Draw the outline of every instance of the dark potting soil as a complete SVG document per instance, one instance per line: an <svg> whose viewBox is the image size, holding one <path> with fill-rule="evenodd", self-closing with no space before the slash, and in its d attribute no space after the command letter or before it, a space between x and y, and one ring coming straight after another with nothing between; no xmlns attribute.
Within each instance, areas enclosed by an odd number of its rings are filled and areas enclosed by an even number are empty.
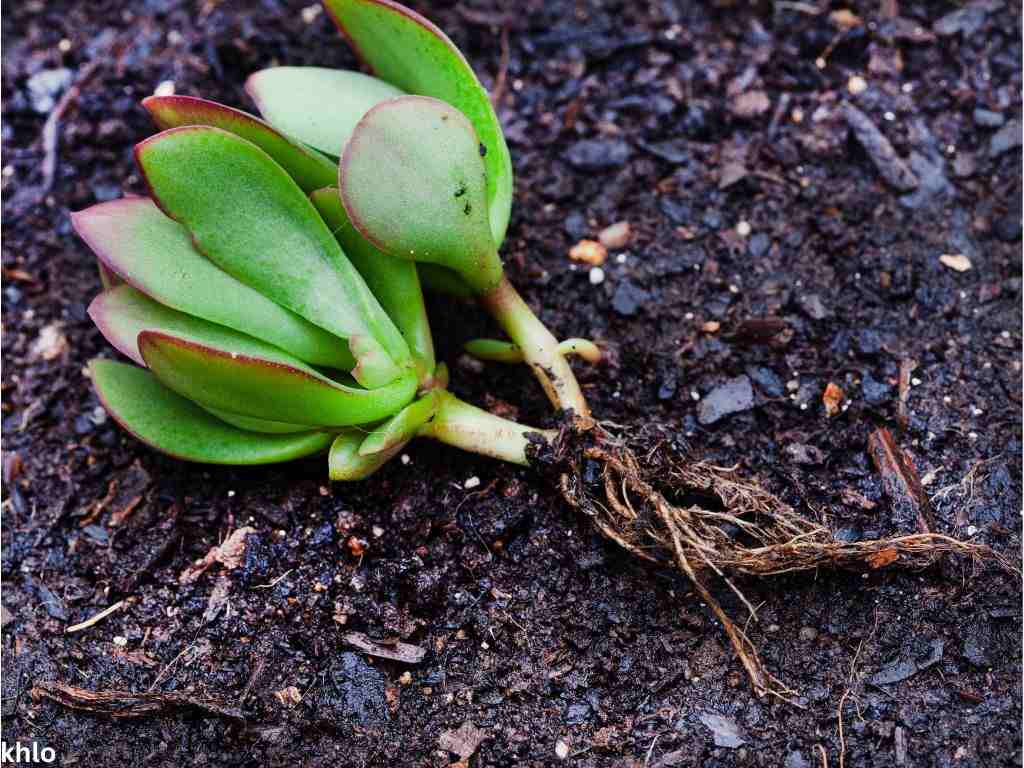
<svg viewBox="0 0 1024 768"><path fill-rule="evenodd" d="M3 20L3 740L52 746L66 764L289 765L444 765L735 766L922 766L1021 765L1021 592L1018 580L956 559L918 574L883 568L865 574L797 574L739 584L760 613L747 629L771 671L799 692L798 706L755 697L714 619L678 574L642 565L604 541L537 474L424 442L364 484L328 484L324 459L254 470L189 466L152 453L110 422L90 388L83 367L95 355L114 355L84 314L100 285L92 256L71 231L67 212L142 189L130 147L153 130L138 102L161 84L248 108L241 84L251 71L277 63L351 67L354 60L318 7L307 2L22 2L6 4ZM646 425L693 456L738 469L848 539L893 532L896 507L929 501L935 530L976 538L1015 559L1021 548L1021 10L1012 2L754 3L482 2L416 4L455 39L490 88L500 78L503 28L509 45L500 111L517 169L515 211L504 255L512 278L557 335L597 338L608 352L605 364L577 368L596 415L632 430ZM524 369L460 363L462 341L495 331L472 307L432 300L432 323L460 396L535 424L550 420L542 393ZM908 502L868 457L868 437L883 426L917 469L921 485ZM631 223L631 241L612 250L598 285L567 250L620 220ZM244 525L242 554L182 584L181 573ZM148 696L91 702L64 687ZM742 624L744 609L720 583L714 594ZM64 631L118 602L116 611L87 629ZM829 382L843 391L831 418L822 397Z"/></svg>

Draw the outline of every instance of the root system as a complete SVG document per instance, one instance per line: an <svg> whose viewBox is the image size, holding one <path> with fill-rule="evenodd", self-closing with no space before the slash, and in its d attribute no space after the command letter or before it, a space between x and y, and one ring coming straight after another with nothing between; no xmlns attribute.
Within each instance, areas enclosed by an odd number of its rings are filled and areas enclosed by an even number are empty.
<svg viewBox="0 0 1024 768"><path fill-rule="evenodd" d="M926 568L947 554L965 556L975 563L992 561L1009 570L1018 571L987 546L937 533L918 533L852 542L837 540L827 527L810 519L756 483L739 478L733 470L686 459L664 441L617 436L601 425L580 431L571 426L564 427L551 455L543 462L559 469L558 483L563 497L571 506L590 517L597 529L606 537L642 560L674 567L681 571L720 621L758 696L770 694L789 699L795 693L766 669L753 642L730 617L708 589L715 577L725 582L756 620L756 611L735 582L736 577L762 577L821 568L867 571L885 567Z"/></svg>

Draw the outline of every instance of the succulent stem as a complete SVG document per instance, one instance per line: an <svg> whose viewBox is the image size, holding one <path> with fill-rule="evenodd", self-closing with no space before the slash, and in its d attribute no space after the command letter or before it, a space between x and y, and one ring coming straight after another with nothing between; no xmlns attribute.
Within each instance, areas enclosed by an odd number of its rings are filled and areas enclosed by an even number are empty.
<svg viewBox="0 0 1024 768"><path fill-rule="evenodd" d="M434 419L419 429L419 436L432 438L461 449L524 466L528 466L526 450L529 444L528 434L537 434L549 441L554 438L555 432L551 430L537 430L494 415L467 403L445 391L438 391L440 404Z"/></svg>
<svg viewBox="0 0 1024 768"><path fill-rule="evenodd" d="M558 341L536 316L509 281L504 276L496 287L485 293L479 295L479 300L495 318L520 350L525 361L533 370L552 403L558 408L574 411L578 418L589 419L589 408L574 374Z"/></svg>

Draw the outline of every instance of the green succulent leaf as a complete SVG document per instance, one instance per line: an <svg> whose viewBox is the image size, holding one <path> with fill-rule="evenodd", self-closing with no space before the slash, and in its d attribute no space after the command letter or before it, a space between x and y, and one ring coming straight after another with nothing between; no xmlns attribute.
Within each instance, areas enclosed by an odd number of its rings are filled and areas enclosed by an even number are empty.
<svg viewBox="0 0 1024 768"><path fill-rule="evenodd" d="M316 325L350 342L350 349L358 363L352 373L360 383L369 387L383 386L401 377L401 368L410 362L410 354L403 338L339 246L309 200L287 173L254 143L215 127L188 126L165 131L136 146L136 157L159 207L190 230L197 248L224 271ZM357 338L360 350L352 349Z"/></svg>
<svg viewBox="0 0 1024 768"><path fill-rule="evenodd" d="M349 430L338 435L331 446L329 454L329 478L335 481L357 481L369 477L401 450L405 443L394 446L389 450L365 456L360 454L360 447L364 439L364 434L357 431Z"/></svg>
<svg viewBox="0 0 1024 768"><path fill-rule="evenodd" d="M359 455L367 456L389 451L406 443L416 435L420 428L434 416L439 406L439 392L431 391L408 405L404 409L376 428L368 435L359 448Z"/></svg>
<svg viewBox="0 0 1024 768"><path fill-rule="evenodd" d="M314 191L310 197L323 218L342 246L350 260L365 280L370 289L401 332L412 353L421 383L432 375L435 365L433 341L415 264L388 255L375 247L358 233L349 220L335 187Z"/></svg>
<svg viewBox="0 0 1024 768"><path fill-rule="evenodd" d="M376 76L408 93L433 97L449 103L469 118L486 152L484 159L487 167L487 195L490 224L495 246L503 241L509 218L513 191L513 175L510 155L498 120L489 97L460 51L440 29L420 15L390 0L324 0L324 5L357 54Z"/></svg>
<svg viewBox="0 0 1024 768"><path fill-rule="evenodd" d="M173 390L206 406L258 419L291 423L310 423L323 426L345 426L365 423L388 417L406 405L415 395L417 381L411 368L390 384L371 390L348 386L332 381L299 361L253 340L244 345L213 346L191 337L146 329L138 335L138 348L146 364L163 383Z"/></svg>
<svg viewBox="0 0 1024 768"><path fill-rule="evenodd" d="M346 146L339 169L339 186L343 204L354 227L377 248L395 257L440 264L454 269L475 291L486 292L501 280L502 268L494 246L486 208L485 172L473 126L458 110L437 99L419 96L403 96L379 104L363 117Z"/></svg>
<svg viewBox="0 0 1024 768"><path fill-rule="evenodd" d="M247 431L271 434L286 434L300 432L306 432L317 428L310 425L292 424L284 422L272 421L240 415L209 407L203 406L205 410L227 423L231 425Z"/></svg>
<svg viewBox="0 0 1024 768"><path fill-rule="evenodd" d="M106 360L94 360L90 365L91 378L104 407L121 426L141 441L162 452L181 459L206 463L240 465L264 464L287 461L323 451L330 445L334 435L326 432L309 431L299 434L270 435L247 432L227 424L209 414L194 403L165 387L149 372L132 365Z"/></svg>
<svg viewBox="0 0 1024 768"><path fill-rule="evenodd" d="M173 390L207 407L262 420L325 426L362 424L392 416L414 398L417 380L410 369L386 387L369 390L337 383L287 353L260 340L165 307L124 283L99 295L91 304L88 312L110 343L133 359L151 368L156 376Z"/></svg>
<svg viewBox="0 0 1024 768"><path fill-rule="evenodd" d="M286 170L304 191L309 192L315 189L334 184L336 177L336 163L283 134L267 123L245 112L211 101L195 97L174 95L149 97L141 101L160 130L191 125L213 126L235 134L257 145Z"/></svg>
<svg viewBox="0 0 1024 768"><path fill-rule="evenodd" d="M290 352L300 359L315 364L350 370L356 364L346 342L272 301L261 293L236 279L215 265L196 250L186 228L166 217L149 198L127 198L99 204L71 215L73 225L106 269L165 306L254 336ZM135 350L135 333L130 339L130 347ZM125 352L141 363L136 352Z"/></svg>
<svg viewBox="0 0 1024 768"><path fill-rule="evenodd" d="M367 111L379 102L402 94L401 90L380 79L356 72L315 67L281 66L258 71L248 78L245 88L263 117L274 127L316 149L338 158L356 124ZM332 180L318 186L332 186Z"/></svg>

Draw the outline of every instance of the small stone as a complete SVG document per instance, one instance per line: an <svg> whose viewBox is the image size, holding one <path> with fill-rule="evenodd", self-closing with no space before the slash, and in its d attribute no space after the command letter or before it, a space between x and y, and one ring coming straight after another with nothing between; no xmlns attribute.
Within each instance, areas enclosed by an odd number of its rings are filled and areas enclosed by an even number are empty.
<svg viewBox="0 0 1024 768"><path fill-rule="evenodd" d="M605 279L605 272L601 267L595 266L589 270L588 277L590 284L596 286L602 284Z"/></svg>
<svg viewBox="0 0 1024 768"><path fill-rule="evenodd" d="M473 476L464 481L464 488L467 490L473 489L480 486L481 482L479 477Z"/></svg>
<svg viewBox="0 0 1024 768"><path fill-rule="evenodd" d="M1021 147L1022 142L1022 127L1019 121L1013 121L1008 123L1002 128L990 137L989 153L992 157L996 157L1010 150Z"/></svg>
<svg viewBox="0 0 1024 768"><path fill-rule="evenodd" d="M741 93L732 100L730 108L734 115L741 118L750 119L761 115L768 111L771 107L771 102L765 91L755 90Z"/></svg>
<svg viewBox="0 0 1024 768"><path fill-rule="evenodd" d="M560 760L565 760L569 757L570 747L564 740L560 739L556 741L555 748L555 755Z"/></svg>
<svg viewBox="0 0 1024 768"><path fill-rule="evenodd" d="M641 306L649 297L647 292L627 279L620 282L612 298L612 305L615 312L622 316L629 317L635 315Z"/></svg>
<svg viewBox="0 0 1024 768"><path fill-rule="evenodd" d="M304 23L308 25L314 23L320 15L322 11L322 7L319 5L311 5L302 9L301 16Z"/></svg>
<svg viewBox="0 0 1024 768"><path fill-rule="evenodd" d="M813 294L804 294L798 297L798 302L802 311L809 317L814 320L822 320L830 316L831 312L824 304L820 296L812 293Z"/></svg>
<svg viewBox="0 0 1024 768"><path fill-rule="evenodd" d="M154 91L154 96L170 96L175 94L175 85L174 81L167 80L159 83Z"/></svg>
<svg viewBox="0 0 1024 768"><path fill-rule="evenodd" d="M42 328L31 349L31 355L35 358L50 361L62 356L66 353L69 347L67 340L62 331L61 323L51 323Z"/></svg>
<svg viewBox="0 0 1024 768"><path fill-rule="evenodd" d="M838 28L847 31L863 25L860 17L847 8L832 11L829 15L829 19L832 24Z"/></svg>
<svg viewBox="0 0 1024 768"><path fill-rule="evenodd" d="M746 237L750 235L752 230L751 225L746 220L742 220L737 223L736 228L736 233L741 237Z"/></svg>
<svg viewBox="0 0 1024 768"><path fill-rule="evenodd" d="M858 75L854 75L848 79L847 88L852 95L859 95L868 89L868 83L864 78Z"/></svg>
<svg viewBox="0 0 1024 768"><path fill-rule="evenodd" d="M970 259L966 256L962 254L941 254L938 260L944 265L957 272L965 272L971 269L972 265Z"/></svg>
<svg viewBox="0 0 1024 768"><path fill-rule="evenodd" d="M738 723L731 718L709 712L704 712L699 715L700 722L706 726L712 733L715 746L736 749L747 742L741 734Z"/></svg>
<svg viewBox="0 0 1024 768"><path fill-rule="evenodd" d="M127 646L128 642L127 638L121 635L113 637L113 641L114 645L122 648Z"/></svg>
<svg viewBox="0 0 1024 768"><path fill-rule="evenodd" d="M771 239L767 234L759 232L751 237L748 242L748 252L751 257L756 258L761 258L767 254L771 246Z"/></svg>
<svg viewBox="0 0 1024 768"><path fill-rule="evenodd" d="M958 178L968 178L974 175L977 169L977 166L973 156L965 152L958 152L953 161L953 174Z"/></svg>
<svg viewBox="0 0 1024 768"><path fill-rule="evenodd" d="M715 423L726 416L751 409L754 405L754 397L750 379L745 374L728 380L714 389L700 401L697 411L698 421L703 425L709 425Z"/></svg>
<svg viewBox="0 0 1024 768"><path fill-rule="evenodd" d="M823 394L822 399L826 412L829 417L834 417L840 412L842 402L845 396L845 394L841 388L833 382L829 382L826 387Z"/></svg>
<svg viewBox="0 0 1024 768"><path fill-rule="evenodd" d="M580 170L598 171L619 167L625 164L632 154L631 146L623 140L585 139L574 143L566 152L566 160L574 167Z"/></svg>
<svg viewBox="0 0 1024 768"><path fill-rule="evenodd" d="M601 265L606 261L608 253L604 245L594 240L585 239L580 241L570 249L569 255L572 260L579 261L592 265Z"/></svg>
<svg viewBox="0 0 1024 768"><path fill-rule="evenodd" d="M1003 114L982 108L976 108L973 113L973 117L975 124L981 127L997 129L1002 127L1005 123L1005 117Z"/></svg>
<svg viewBox="0 0 1024 768"><path fill-rule="evenodd" d="M893 386L884 380L876 380L870 372L865 372L861 383L862 393L866 402L871 405L880 405L888 401L892 398Z"/></svg>
<svg viewBox="0 0 1024 768"><path fill-rule="evenodd" d="M26 86L28 91L29 99L33 109L40 114L48 114L54 107L58 98L71 84L73 80L72 70L64 68L41 70L27 79Z"/></svg>
<svg viewBox="0 0 1024 768"><path fill-rule="evenodd" d="M628 243L632 235L631 224L627 221L621 221L607 227L600 232L598 238L601 245L608 249L620 249L625 247Z"/></svg>
<svg viewBox="0 0 1024 768"><path fill-rule="evenodd" d="M746 369L746 373L765 395L769 397L782 397L785 393L784 384L779 376L769 368L756 366L751 366Z"/></svg>

